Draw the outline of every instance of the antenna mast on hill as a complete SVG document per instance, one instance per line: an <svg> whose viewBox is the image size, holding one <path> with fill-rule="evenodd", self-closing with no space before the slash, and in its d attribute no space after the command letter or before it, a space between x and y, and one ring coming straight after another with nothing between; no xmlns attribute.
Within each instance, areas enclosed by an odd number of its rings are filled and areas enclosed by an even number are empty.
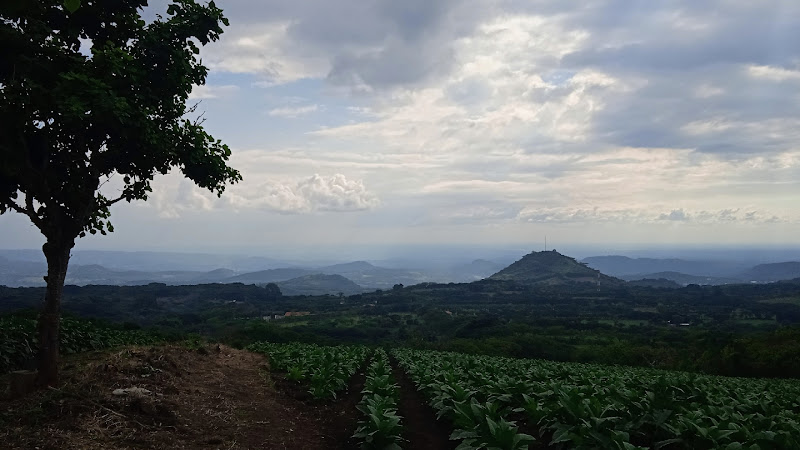
<svg viewBox="0 0 800 450"><path fill-rule="evenodd" d="M547 251L547 238L545 234L544 241L544 251Z"/></svg>

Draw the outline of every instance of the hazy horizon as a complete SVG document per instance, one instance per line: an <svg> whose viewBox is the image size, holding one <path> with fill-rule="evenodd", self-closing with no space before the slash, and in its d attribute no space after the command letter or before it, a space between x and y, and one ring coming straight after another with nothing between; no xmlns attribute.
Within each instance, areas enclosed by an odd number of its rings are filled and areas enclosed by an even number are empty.
<svg viewBox="0 0 800 450"><path fill-rule="evenodd" d="M531 252L545 250L543 241L539 247L524 247L524 244L493 247L480 246L418 245L342 248L333 246L297 249L271 249L259 248L189 250L181 249L141 249L81 248L77 246L71 254L81 254L77 264L92 264L91 255L114 254L123 257L164 256L169 255L195 257L201 265L204 258L250 258L274 261L276 264L265 264L264 268L291 266L320 266L358 261L367 261L378 266L411 268L416 267L442 267L469 263L479 259L507 263L512 262ZM761 247L729 246L684 247L666 246L635 247L569 246L550 246L548 241L548 250L554 250L579 260L595 256L625 256L631 258L680 259L691 261L722 261L755 264L792 261L800 261L800 246L788 247ZM25 256L19 259L44 261L40 248L0 248L0 255L18 253ZM97 264L103 265L103 261L96 261ZM168 264L162 270L168 269Z"/></svg>

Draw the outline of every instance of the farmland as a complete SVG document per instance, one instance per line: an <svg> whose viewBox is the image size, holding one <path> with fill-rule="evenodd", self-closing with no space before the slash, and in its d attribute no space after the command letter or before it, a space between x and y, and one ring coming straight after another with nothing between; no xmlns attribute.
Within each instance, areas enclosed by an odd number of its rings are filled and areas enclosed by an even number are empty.
<svg viewBox="0 0 800 450"><path fill-rule="evenodd" d="M126 330L101 322L82 319L68 318L61 318L61 330L60 353L68 354L127 345L144 345L158 343L164 339L153 334L138 330ZM0 317L0 373L27 365L35 358L38 344L37 327L36 319L22 315L11 315L4 317Z"/></svg>
<svg viewBox="0 0 800 450"><path fill-rule="evenodd" d="M783 449L800 447L800 381L793 379L734 378L646 368L525 359L395 347L389 348L354 345L326 346L316 344L257 342L244 351L196 342L174 346L149 345L154 339L139 331L116 330L83 321L64 319L65 345L83 342L82 347L68 347L74 352L130 342L149 344L107 353L95 352L80 365L68 364L83 374L68 375L67 389L40 394L11 405L0 421L39 428L41 420L56 421L42 438L53 439L74 428L79 415L93 428L97 414L120 411L140 433L141 442L163 439L159 433L176 424L195 431L173 446L206 447L205 426L224 431L226 438L214 438L210 442L227 442L229 448L282 448L288 441L306 448L423 449L599 449ZM115 388L142 385L156 397L125 400L110 394ZM94 437L120 449L131 445L119 430ZM18 330L4 345L29 333L30 323L18 320ZM27 414L13 414L35 408L50 412L27 424ZM300 423L317 431L311 435L289 435ZM199 423L191 411L206 411L210 416ZM183 387L188 381L204 388L199 391ZM71 399L71 407L63 409L64 399ZM270 433L263 432L264 423L270 423ZM213 401L224 396L225 404Z"/></svg>
<svg viewBox="0 0 800 450"><path fill-rule="evenodd" d="M800 384L795 380L772 380L729 378L649 369L469 355L447 352L395 349L388 352L396 366L407 376L449 432L449 438L461 449L495 448L506 449L541 448L698 449L725 448L799 448ZM354 347L323 347L294 344L261 344L251 347L273 357L274 369L285 371L285 377L304 384L313 393L318 379L337 378L332 387L347 384L340 375L350 370L338 371L339 364L352 368L356 359L370 360L363 400L359 408L364 416L355 435L364 448L397 448L406 442L403 437L412 431L400 428L406 422L397 409L397 386L392 382L385 351L379 349L369 354ZM335 395L313 395L321 401L333 401Z"/></svg>

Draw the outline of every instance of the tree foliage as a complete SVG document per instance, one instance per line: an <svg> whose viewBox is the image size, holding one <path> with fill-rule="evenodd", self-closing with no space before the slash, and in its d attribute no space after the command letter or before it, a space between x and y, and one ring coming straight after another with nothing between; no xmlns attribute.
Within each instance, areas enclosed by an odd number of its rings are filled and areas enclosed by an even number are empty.
<svg viewBox="0 0 800 450"><path fill-rule="evenodd" d="M85 1L71 14L59 0L13 0L0 4L0 119L4 125L0 137L0 213L13 210L27 215L46 236L62 233L67 237L114 230L108 221L110 205L121 200L147 199L153 177L176 167L197 184L221 194L226 183L240 179L239 173L226 165L231 150L204 131L200 124L185 117L188 111L186 103L193 85L203 85L208 71L198 59L199 45L219 39L223 25L228 23L214 3L199 5L190 0L178 0L169 6L167 17L146 23L140 14L147 0L107 0ZM119 187L112 197L100 192L102 184L110 180Z"/></svg>

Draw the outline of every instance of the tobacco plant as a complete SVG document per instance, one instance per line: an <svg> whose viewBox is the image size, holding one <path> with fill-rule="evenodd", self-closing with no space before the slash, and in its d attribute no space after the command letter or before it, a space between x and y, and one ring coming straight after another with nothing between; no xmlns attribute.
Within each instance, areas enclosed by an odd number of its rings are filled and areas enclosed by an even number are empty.
<svg viewBox="0 0 800 450"><path fill-rule="evenodd" d="M397 412L397 405L399 397L398 385L393 382L388 356L384 350L378 349L375 353L372 362L368 368L361 402L357 407L362 414L362 418L359 422L353 437L359 440L363 449L385 449L389 450L400 449L400 444L405 441L401 436L402 432L401 417Z"/></svg>

